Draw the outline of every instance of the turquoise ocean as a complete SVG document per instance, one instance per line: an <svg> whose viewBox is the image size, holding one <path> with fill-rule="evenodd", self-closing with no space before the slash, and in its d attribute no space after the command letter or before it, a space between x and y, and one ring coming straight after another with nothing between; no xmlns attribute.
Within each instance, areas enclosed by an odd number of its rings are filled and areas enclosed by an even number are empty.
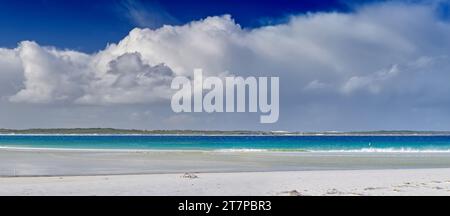
<svg viewBox="0 0 450 216"><path fill-rule="evenodd" d="M191 150L214 151L280 151L335 152L450 152L450 136L199 136L135 135L0 135L0 148L44 148L67 149L91 149L124 150Z"/></svg>

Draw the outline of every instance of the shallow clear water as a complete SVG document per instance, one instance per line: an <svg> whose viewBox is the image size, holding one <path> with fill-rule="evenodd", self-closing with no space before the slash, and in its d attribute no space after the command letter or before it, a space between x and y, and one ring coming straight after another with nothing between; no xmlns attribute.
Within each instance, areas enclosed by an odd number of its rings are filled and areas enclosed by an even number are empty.
<svg viewBox="0 0 450 216"><path fill-rule="evenodd" d="M37 148L57 148L80 149L112 149L163 150L208 150L231 151L262 151L266 150L285 151L342 151L393 152L450 152L450 136L136 136L132 135L84 136L58 135L0 135L0 147Z"/></svg>

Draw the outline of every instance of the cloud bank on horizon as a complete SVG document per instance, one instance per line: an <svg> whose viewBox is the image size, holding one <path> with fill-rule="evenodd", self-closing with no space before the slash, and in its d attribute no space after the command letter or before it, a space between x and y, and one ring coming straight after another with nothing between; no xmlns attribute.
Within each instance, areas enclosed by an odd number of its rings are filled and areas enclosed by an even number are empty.
<svg viewBox="0 0 450 216"><path fill-rule="evenodd" d="M360 6L353 13L322 12L291 16L288 22L249 29L241 27L230 15L214 16L177 26L167 25L157 29L135 28L118 43L111 43L104 49L92 54L40 45L32 41L23 41L15 49L0 48L0 127L26 128L31 127L95 127L199 129L304 130L349 130L394 129L450 130L450 22L440 16L435 4L414 4L386 2ZM273 125L259 125L257 116L237 114L176 114L171 112L169 102L171 96L170 83L175 75L192 76L193 68L203 68L205 74L219 76L230 74L241 76L280 76L280 121Z"/></svg>

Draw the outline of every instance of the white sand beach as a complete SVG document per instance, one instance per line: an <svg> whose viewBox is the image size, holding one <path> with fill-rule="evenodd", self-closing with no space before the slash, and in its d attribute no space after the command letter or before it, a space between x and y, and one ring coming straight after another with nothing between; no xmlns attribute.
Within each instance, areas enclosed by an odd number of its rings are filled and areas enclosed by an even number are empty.
<svg viewBox="0 0 450 216"><path fill-rule="evenodd" d="M242 195L246 196L259 195L304 196L313 195L336 196L393 195L450 195L450 169L404 169L402 170L354 170L320 171L248 172L226 173L200 173L187 175L183 174L154 174L132 175L94 176L52 177L6 177L0 178L0 195L6 195L120 195L192 195L196 196L209 195Z"/></svg>
<svg viewBox="0 0 450 216"><path fill-rule="evenodd" d="M13 149L0 149L0 195L247 195L323 195L327 196L350 195L450 195L450 153L312 153L298 152L294 153L278 152L186 152L154 151L104 151Z"/></svg>

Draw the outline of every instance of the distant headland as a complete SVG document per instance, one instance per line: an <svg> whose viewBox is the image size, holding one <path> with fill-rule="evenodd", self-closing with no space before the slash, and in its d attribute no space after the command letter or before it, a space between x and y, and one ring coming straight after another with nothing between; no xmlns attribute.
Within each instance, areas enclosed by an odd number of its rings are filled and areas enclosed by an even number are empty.
<svg viewBox="0 0 450 216"><path fill-rule="evenodd" d="M47 135L57 134L78 135L270 135L281 135L304 136L368 136L372 135L387 136L397 136L408 135L412 136L441 135L450 135L450 131L424 131L402 130L389 130L367 131L345 131L347 132L333 131L307 132L274 131L262 131L240 130L150 130L128 129L102 128L36 128L32 129L0 129L0 135L9 135L13 134L22 135L40 134Z"/></svg>

